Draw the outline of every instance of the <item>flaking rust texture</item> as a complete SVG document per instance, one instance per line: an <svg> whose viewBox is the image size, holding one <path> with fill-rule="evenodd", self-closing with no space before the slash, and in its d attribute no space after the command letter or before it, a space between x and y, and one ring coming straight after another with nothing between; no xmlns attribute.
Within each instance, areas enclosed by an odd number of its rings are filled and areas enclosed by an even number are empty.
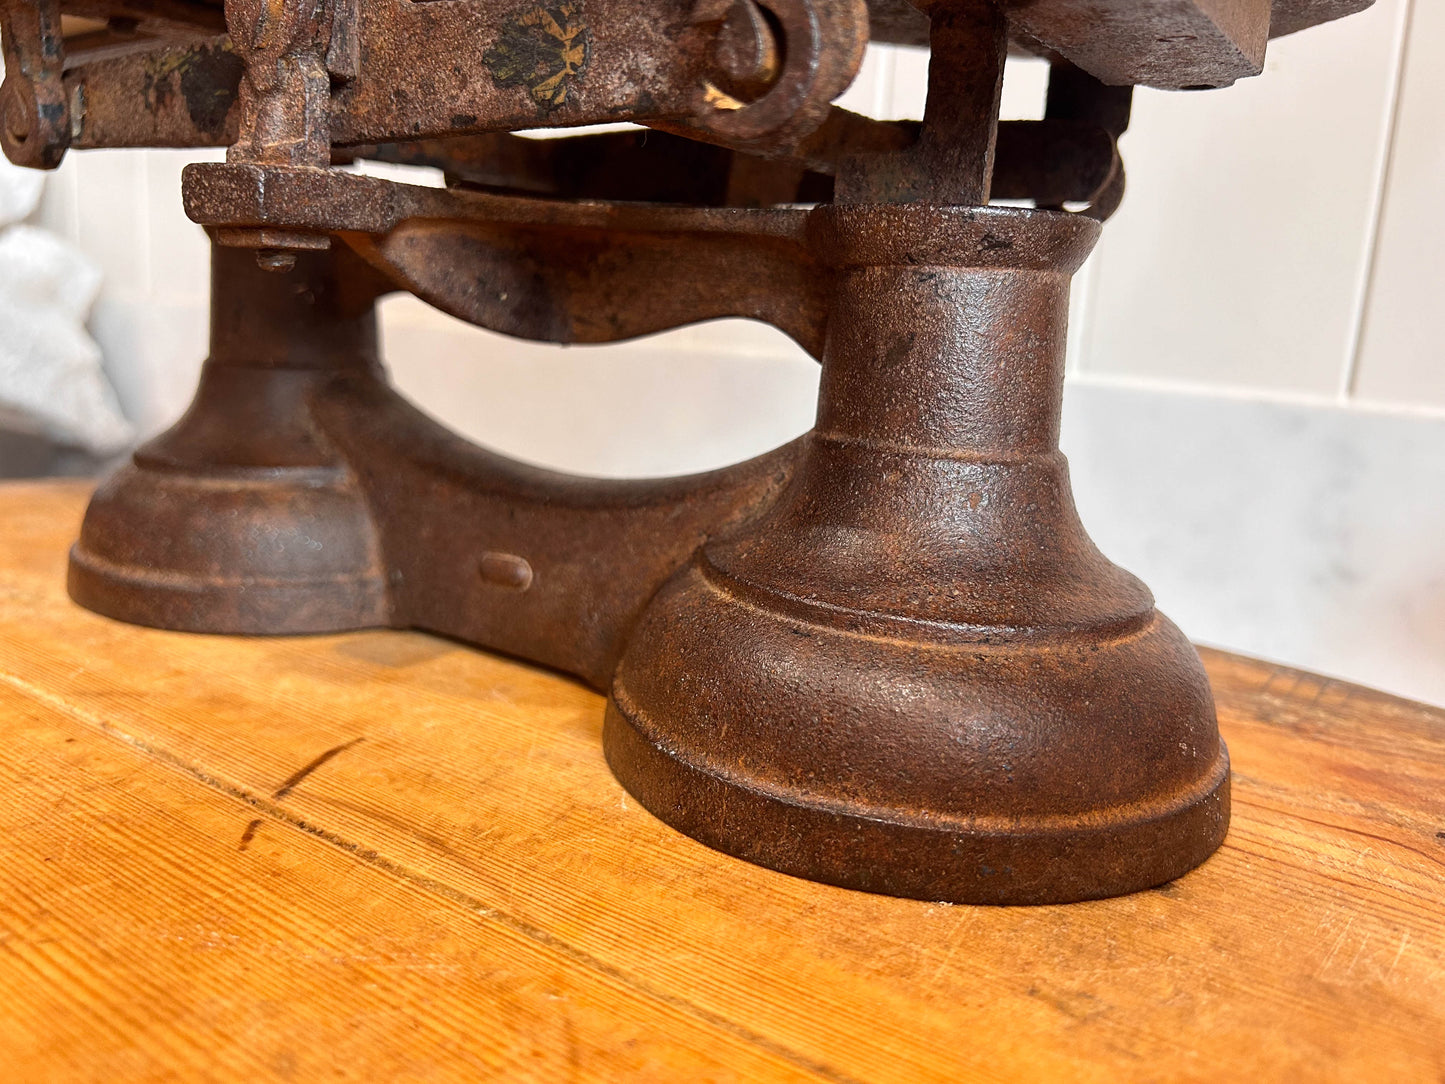
<svg viewBox="0 0 1445 1084"><path fill-rule="evenodd" d="M108 20L65 40L66 0L0 0L8 74L0 98L0 139L14 161L53 168L71 147L227 145L226 161L187 167L184 207L214 238L211 352L191 411L97 490L71 556L69 590L82 605L131 622L206 632L290 633L377 626L422 627L571 672L609 694L603 748L617 779L659 818L717 849L792 874L872 892L983 904L1065 902L1133 891L1183 875L1219 846L1229 823L1229 765L1199 657L1140 582L1099 554L1076 517L1058 439L1069 281L1125 192L1118 140L1129 120L1130 85L1219 86L1259 71L1271 23L1291 31L1362 6L1360 0L1044 0L1040 2L803 0L574 0L558 4L381 0L85 0ZM472 446L410 407L387 385L377 351L376 300L400 288L476 325L539 341L605 343L725 315L779 326L823 364L816 428L769 455L703 476L617 483L546 472ZM931 45L927 110L919 122L875 122L832 105L857 73L872 20L875 39ZM998 124L1004 57L1021 46L1052 62L1044 119ZM415 187L346 170L358 158L440 167L446 188ZM543 142L510 133L606 121L647 127Z"/></svg>

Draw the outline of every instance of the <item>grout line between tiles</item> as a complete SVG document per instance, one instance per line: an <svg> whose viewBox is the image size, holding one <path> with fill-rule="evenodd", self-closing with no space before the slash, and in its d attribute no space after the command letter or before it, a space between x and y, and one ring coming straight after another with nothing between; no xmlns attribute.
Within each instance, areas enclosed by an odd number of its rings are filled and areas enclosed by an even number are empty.
<svg viewBox="0 0 1445 1084"><path fill-rule="evenodd" d="M1414 0L1402 0L1395 33L1394 61L1384 119L1382 144L1378 149L1373 201L1367 226L1360 280L1356 285L1356 302L1347 339L1347 351L1336 397L1343 402L1353 402L1358 392L1361 357L1365 341L1379 260L1379 244L1380 230L1389 197L1403 88L1408 65L1414 14Z"/></svg>

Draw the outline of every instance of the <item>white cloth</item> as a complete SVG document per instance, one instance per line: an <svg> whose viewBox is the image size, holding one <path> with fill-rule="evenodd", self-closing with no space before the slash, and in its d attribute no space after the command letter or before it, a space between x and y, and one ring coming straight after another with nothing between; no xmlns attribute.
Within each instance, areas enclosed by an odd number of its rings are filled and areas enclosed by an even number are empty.
<svg viewBox="0 0 1445 1084"><path fill-rule="evenodd" d="M76 445L102 457L121 450L135 438L134 429L124 417L102 367L101 352L84 324L100 287L100 269L72 245L45 230L19 222L36 208L45 180L44 173L15 167L0 155L0 410L27 418L58 444Z"/></svg>
<svg viewBox="0 0 1445 1084"><path fill-rule="evenodd" d="M15 167L0 155L0 230L30 215L37 205L45 182L45 174L40 171Z"/></svg>

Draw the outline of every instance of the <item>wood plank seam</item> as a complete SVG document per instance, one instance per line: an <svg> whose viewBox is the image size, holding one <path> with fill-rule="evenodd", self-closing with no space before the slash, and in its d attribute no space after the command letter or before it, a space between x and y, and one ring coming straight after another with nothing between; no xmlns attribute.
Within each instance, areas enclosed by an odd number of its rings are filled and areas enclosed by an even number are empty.
<svg viewBox="0 0 1445 1084"><path fill-rule="evenodd" d="M833 1084L861 1084L865 1082L789 1048L726 1017L641 980L541 928L439 880L423 875L380 853L287 811L276 802L212 775L175 754L86 711L8 671L0 670L0 680L23 694L127 747L131 752L155 762L247 806L276 823L304 833L349 855L355 860L474 915L494 921L598 974L641 994L672 1007ZM327 751L297 772L274 793L283 796L312 771L361 738ZM254 826L248 825L246 832L254 836Z"/></svg>
<svg viewBox="0 0 1445 1084"><path fill-rule="evenodd" d="M1296 811L1277 807L1266 803L1254 801L1245 801L1238 804L1248 805L1272 814L1335 831L1340 831L1366 839L1372 840L1416 854L1432 864L1438 865L1445 869L1445 858L1430 853L1421 848L1401 840L1368 831L1346 824L1331 822L1309 817ZM1445 839L1445 832L1438 832L1437 838Z"/></svg>
<svg viewBox="0 0 1445 1084"><path fill-rule="evenodd" d="M231 845L250 809L0 682L0 718L8 752L0 763L5 858L0 868L0 961L0 985L11 997L0 1017L0 1078L8 1081L219 1080L637 1080L717 1082L818 1080L776 1056L577 965L498 922L467 914L306 834L272 829L251 857Z"/></svg>

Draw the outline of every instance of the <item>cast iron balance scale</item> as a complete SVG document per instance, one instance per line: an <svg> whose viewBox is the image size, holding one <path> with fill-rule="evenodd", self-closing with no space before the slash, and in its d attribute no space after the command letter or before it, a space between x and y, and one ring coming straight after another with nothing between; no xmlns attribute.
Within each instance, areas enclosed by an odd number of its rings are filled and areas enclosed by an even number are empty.
<svg viewBox="0 0 1445 1084"><path fill-rule="evenodd" d="M12 162L53 169L69 148L229 146L226 160L185 169L185 209L213 238L211 351L191 410L98 489L70 559L69 590L82 606L136 624L213 633L301 633L380 626L424 628L570 672L607 693L604 752L620 783L660 819L716 849L795 875L873 892L970 903L1064 902L1131 892L1181 876L1218 848L1229 823L1229 767L1206 677L1194 650L1138 580L1105 560L1079 525L1057 441L1069 283L1124 190L1117 141L1128 121L1132 85L1208 89L1260 72L1268 38L1362 9L1358 0L847 0L0 0L7 77L0 93L0 138ZM557 343L610 342L715 317L752 317L784 330L823 364L815 429L752 462L694 477L616 483L537 470L465 442L410 406L388 387L378 355L375 301L399 289L494 332ZM854 77L868 40L929 45L928 101L922 122L875 122L832 105ZM1044 120L998 123L1003 64L1011 46L1052 62ZM440 166L446 188L393 183L344 168L359 158ZM535 141L512 131L619 121L646 129Z"/></svg>

